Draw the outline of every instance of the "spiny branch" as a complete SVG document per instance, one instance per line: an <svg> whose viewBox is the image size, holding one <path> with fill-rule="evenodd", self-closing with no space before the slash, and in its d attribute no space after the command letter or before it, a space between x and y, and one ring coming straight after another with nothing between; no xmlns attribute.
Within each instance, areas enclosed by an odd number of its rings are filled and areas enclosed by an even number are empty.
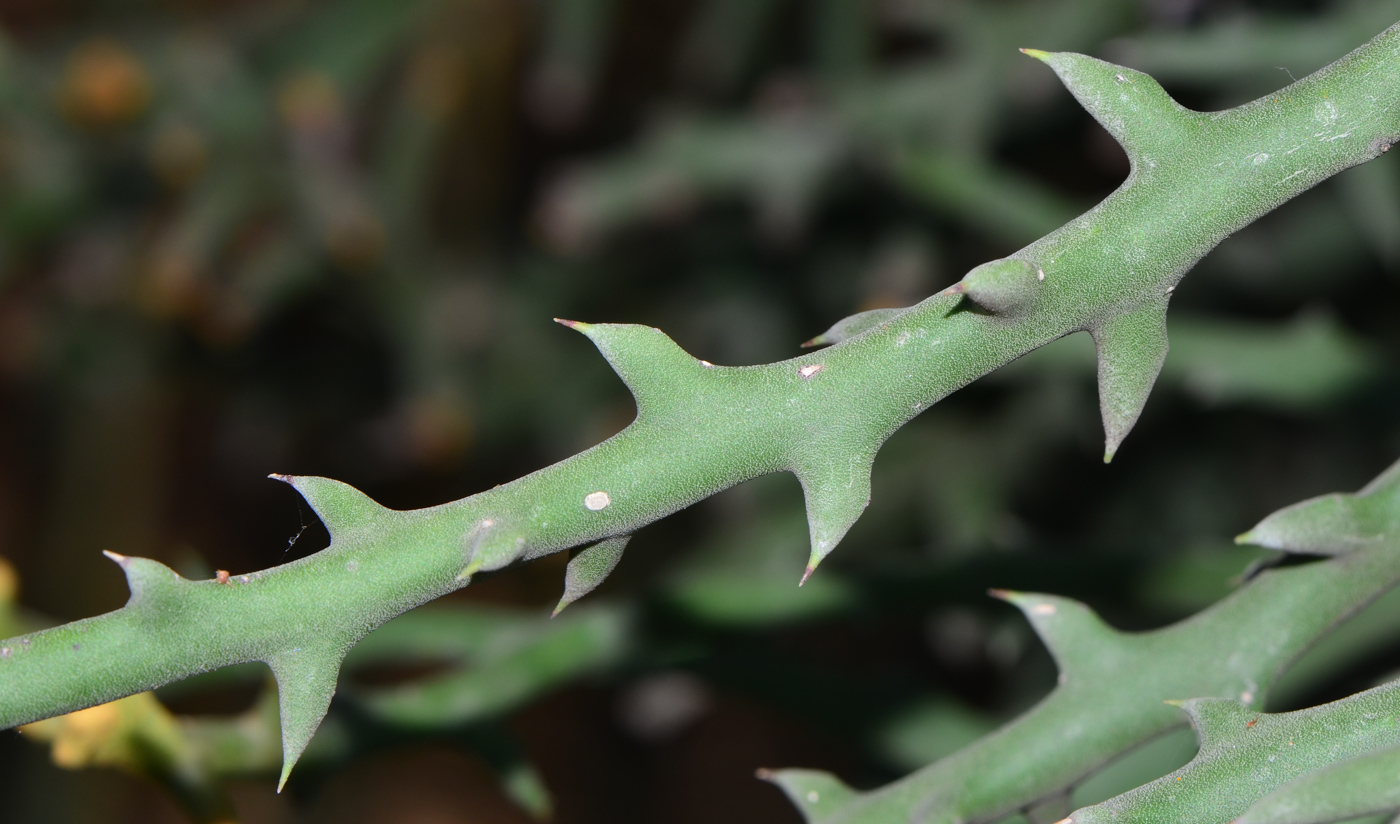
<svg viewBox="0 0 1400 824"><path fill-rule="evenodd" d="M693 358L658 330L642 326L568 323L592 340L637 397L638 417L625 431L587 451L511 483L453 503L410 512L389 511L347 485L320 478L279 476L302 493L332 534L331 546L308 558L220 583L187 581L153 560L118 558L133 589L128 605L112 613L0 643L0 725L9 726L101 703L227 664L264 660L277 674L281 696L285 777L325 712L345 650L389 618L465 585L475 572L621 536L748 478L784 470L798 476L806 498L811 545L809 571L831 552L868 504L871 466L878 448L900 426L951 392L1035 348L1075 331L1090 331L1098 344L1102 406L1110 458L1139 415L1166 349L1159 319L1182 274L1223 238L1334 173L1380 155L1400 134L1400 29L1394 26L1354 53L1279 93L1229 111L1207 114L1185 111L1148 76L1080 55L1029 51L1054 69L1074 95L1126 148L1133 168L1126 183L1094 209L1006 259L974 271L963 284L882 319L828 349L774 364L730 369ZM579 567L578 586L595 585L602 563Z"/></svg>

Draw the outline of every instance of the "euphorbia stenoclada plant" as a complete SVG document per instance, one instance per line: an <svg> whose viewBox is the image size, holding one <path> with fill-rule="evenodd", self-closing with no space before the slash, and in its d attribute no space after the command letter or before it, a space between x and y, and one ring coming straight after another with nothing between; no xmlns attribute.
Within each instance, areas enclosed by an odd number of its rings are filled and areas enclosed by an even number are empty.
<svg viewBox="0 0 1400 824"><path fill-rule="evenodd" d="M130 601L115 612L0 642L0 725L11 726L93 705L232 663L264 661L278 681L286 777L328 708L343 655L357 640L395 615L466 585L476 572L591 543L569 562L564 603L583 595L611 571L634 530L734 484L769 472L792 471L804 490L812 545L807 574L833 549L868 503L872 462L880 445L899 427L948 394L1027 352L1073 332L1088 331L1097 344L1099 392L1109 460L1136 421L1167 352L1165 314L1172 291L1190 267L1228 235L1333 174L1381 155L1400 138L1400 27L1392 27L1341 60L1275 94L1222 113L1198 113L1180 107L1147 75L1082 55L1025 50L1048 65L1127 152L1132 171L1119 189L1087 213L1012 255L974 269L960 283L908 309L846 319L822 337L833 346L791 360L751 367L722 367L694 358L656 328L561 321L590 338L633 392L638 416L624 431L593 448L525 477L456 502L414 511L390 511L345 484L323 478L280 476L306 498L331 533L330 547L308 558L222 582L186 580L155 560L111 555L128 576Z"/></svg>

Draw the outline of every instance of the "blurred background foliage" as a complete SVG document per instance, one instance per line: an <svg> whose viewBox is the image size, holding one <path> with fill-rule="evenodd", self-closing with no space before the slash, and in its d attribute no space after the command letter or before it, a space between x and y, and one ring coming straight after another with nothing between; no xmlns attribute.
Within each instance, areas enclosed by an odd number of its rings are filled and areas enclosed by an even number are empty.
<svg viewBox="0 0 1400 824"><path fill-rule="evenodd" d="M594 444L631 420L631 397L591 347L550 317L656 324L699 358L735 366L778 359L852 311L910 304L1057 226L1111 191L1128 171L1125 156L1021 46L1087 52L1150 72L1192 108L1225 108L1271 91L1345 53L1400 18L1397 0L280 0L0 0L0 636L120 607L126 586L98 549L157 558L193 578L261 569L324 547L326 534L272 471L342 478L394 508L434 505L514 478ZM989 585L1082 597L1121 628L1160 626L1218 599L1259 556L1228 541L1274 509L1313 494L1358 488L1400 454L1400 169L1389 158L1345 173L1228 240L1175 293L1168 364L1148 410L1112 466L1103 467L1091 345L1082 334L1043 349L940 403L895 436L876 461L873 504L830 562L799 591L807 539L799 488L790 476L754 480L645 530L602 590L549 622L563 579L563 555L504 571L381 629L352 655L330 717L283 795L273 794L278 738L264 671L239 667L0 736L0 798L13 821L324 821L797 822L797 813L753 769L793 765L833 770L857 787L881 785L966 743L1035 701L1055 680L1051 662L1013 608L984 597ZM1302 662L1274 699L1283 710L1349 694L1400 668L1400 599L1387 599ZM1175 768L1195 751L1189 731L1143 749L1078 790L1078 802L1100 799Z"/></svg>

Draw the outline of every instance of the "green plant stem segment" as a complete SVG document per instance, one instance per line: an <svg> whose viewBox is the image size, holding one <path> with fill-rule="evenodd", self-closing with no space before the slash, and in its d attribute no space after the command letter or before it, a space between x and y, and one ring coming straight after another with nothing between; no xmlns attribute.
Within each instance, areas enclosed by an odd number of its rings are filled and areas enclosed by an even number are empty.
<svg viewBox="0 0 1400 824"><path fill-rule="evenodd" d="M929 824L992 820L1056 796L1132 748L1185 723L1185 715L1165 702L1186 696L1230 699L1247 708L1262 708L1270 686L1296 658L1339 623L1400 582L1400 534L1393 534L1377 545L1323 562L1267 571L1220 603L1178 624L1146 633L1122 633L1107 626L1083 604L1057 596L1000 593L1024 612L1055 657L1060 670L1058 687L1034 708L996 732L891 785L859 794L824 772L785 769L771 776L813 824L878 824L913 821Z"/></svg>
<svg viewBox="0 0 1400 824"><path fill-rule="evenodd" d="M1183 622L1154 631L1129 635L1109 628L1082 604L1053 596L998 593L1021 608L1054 656L1060 669L1059 685L1039 704L1001 729L899 781L868 792L855 792L829 774L804 769L767 773L813 824L883 824L905 820L933 824L989 820L1023 809L1035 820L1062 820L1070 809L1052 806L1076 784L1113 759L1187 720L1168 703L1187 697L1225 700L1242 711L1260 708L1280 674L1323 635L1400 582L1400 498L1394 480L1400 472L1399 461L1355 495L1331 494L1295 504L1271 515L1242 539L1260 535L1288 541L1296 551L1330 555L1326 530L1336 524L1337 501L1352 501L1366 509L1369 539L1363 547L1322 562L1264 571L1229 597ZM1258 796L1298 773L1277 772L1273 781L1241 788L1251 774L1248 765L1227 776L1228 790ZM1328 781L1352 788L1385 768L1383 762L1336 774ZM1131 815L1093 820L1140 821L1133 806ZM1354 798L1359 804L1384 802L1380 798ZM1115 798L1104 807L1126 811ZM1185 812L1173 820L1198 820Z"/></svg>
<svg viewBox="0 0 1400 824"><path fill-rule="evenodd" d="M1171 292L1186 271L1225 237L1332 174L1379 156L1400 138L1400 27L1393 27L1338 62L1270 96L1222 113L1195 113L1178 106L1148 75L1080 55L1033 51L1126 149L1132 169L1123 186L1089 212L1009 257L1023 272L1035 267L1036 281L989 279L990 308L951 288L829 349L774 364L726 369L695 359L655 328L564 322L591 338L636 396L637 418L625 431L583 453L505 485L456 502L408 512L389 511L347 485L314 477L282 477L307 499L332 534L331 546L314 556L223 582L185 580L154 560L113 556L127 574L132 598L120 611L0 642L0 725L10 726L101 703L217 667L264 660L277 676L283 729L284 781L329 706L341 659L352 644L393 616L466 585L474 572L625 534L743 480L771 472L794 472L805 492L812 550L807 574L830 552L867 505L874 453L895 430L949 393L1037 347L1075 331L1089 331L1097 342L1101 402L1110 458L1135 422L1166 353L1164 315Z"/></svg>
<svg viewBox="0 0 1400 824"><path fill-rule="evenodd" d="M1188 821L1204 824L1327 824L1400 809L1400 793L1397 789L1397 747L1400 743L1400 682L1393 682L1331 703L1289 713L1260 713L1231 700L1198 698L1176 703L1190 716L1200 742L1200 751L1190 763L1173 773L1104 802L1075 812L1064 824L1098 824L1126 822L1137 824L1173 824Z"/></svg>

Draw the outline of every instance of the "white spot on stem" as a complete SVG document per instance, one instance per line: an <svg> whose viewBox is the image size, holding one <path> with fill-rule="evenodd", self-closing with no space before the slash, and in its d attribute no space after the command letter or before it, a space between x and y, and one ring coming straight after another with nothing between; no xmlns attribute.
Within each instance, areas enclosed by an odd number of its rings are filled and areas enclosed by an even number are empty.
<svg viewBox="0 0 1400 824"><path fill-rule="evenodd" d="M597 491L587 495L584 499L584 504L586 508L592 511L599 511L604 509L609 506L611 502L610 497L606 491Z"/></svg>
<svg viewBox="0 0 1400 824"><path fill-rule="evenodd" d="M1057 610L1055 604L1045 603L1034 605L1030 610L1031 615L1046 616L1052 616L1056 614Z"/></svg>
<svg viewBox="0 0 1400 824"><path fill-rule="evenodd" d="M820 796L818 792L813 790L806 793L806 798L809 803L815 804L819 802Z"/></svg>
<svg viewBox="0 0 1400 824"><path fill-rule="evenodd" d="M346 570L351 573L355 573L359 570L359 565L357 561L353 560L349 560L346 564Z"/></svg>
<svg viewBox="0 0 1400 824"><path fill-rule="evenodd" d="M809 379L824 369L824 364L810 364L800 368L798 372L801 377L805 379Z"/></svg>

